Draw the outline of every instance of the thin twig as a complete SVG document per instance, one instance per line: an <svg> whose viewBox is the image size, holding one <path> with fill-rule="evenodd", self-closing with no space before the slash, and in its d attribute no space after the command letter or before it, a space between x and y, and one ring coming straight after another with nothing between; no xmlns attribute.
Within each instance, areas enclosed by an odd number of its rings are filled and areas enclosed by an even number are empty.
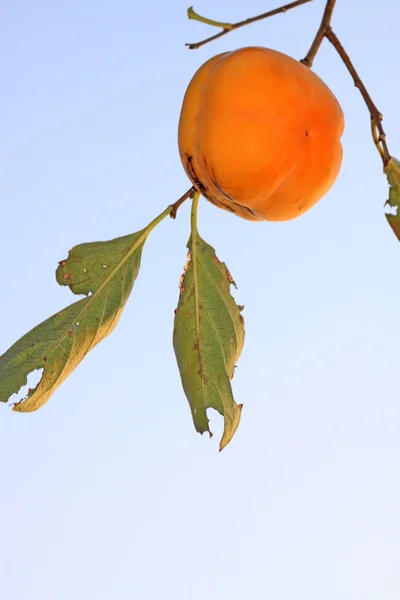
<svg viewBox="0 0 400 600"><path fill-rule="evenodd" d="M316 34L312 44L307 54L304 59L300 60L301 63L310 68L311 68L316 55L320 47L330 25L331 20L334 8L335 8L336 0L327 0L321 23L319 28Z"/></svg>
<svg viewBox="0 0 400 600"><path fill-rule="evenodd" d="M273 16L278 14L287 12L289 10L312 1L313 0L297 0L295 1L277 8L267 12L245 20L232 24L230 24L228 28L223 29L218 33L197 43L186 43L185 45L190 49L197 49L206 44L219 38L236 29Z"/></svg>
<svg viewBox="0 0 400 600"><path fill-rule="evenodd" d="M391 158L386 142L386 135L383 129L382 122L382 115L374 103L371 97L360 78L347 53L336 35L330 26L325 33L326 38L329 40L339 55L353 79L355 87L358 88L370 113L371 118L379 134L378 138L374 140L379 150L378 142L380 143L383 154L380 151L385 166L387 165Z"/></svg>
<svg viewBox="0 0 400 600"><path fill-rule="evenodd" d="M177 212L180 206L188 199L193 197L196 191L195 187L193 186L184 194L172 205L172 209L169 216L173 219L175 219L177 215Z"/></svg>

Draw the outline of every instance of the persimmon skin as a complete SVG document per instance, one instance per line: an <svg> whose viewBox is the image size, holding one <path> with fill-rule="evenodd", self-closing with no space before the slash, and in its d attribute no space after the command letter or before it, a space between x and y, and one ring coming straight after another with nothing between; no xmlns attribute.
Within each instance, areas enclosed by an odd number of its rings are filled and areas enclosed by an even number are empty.
<svg viewBox="0 0 400 600"><path fill-rule="evenodd" d="M325 83L307 67L293 58L275 50L258 47L248 47L216 55L202 65L194 75L185 93L178 126L178 147L183 167L196 189L210 202L243 218L254 221L286 221L296 218L310 209L329 191L338 176L342 161L341 137L344 129L344 117L339 102Z"/></svg>

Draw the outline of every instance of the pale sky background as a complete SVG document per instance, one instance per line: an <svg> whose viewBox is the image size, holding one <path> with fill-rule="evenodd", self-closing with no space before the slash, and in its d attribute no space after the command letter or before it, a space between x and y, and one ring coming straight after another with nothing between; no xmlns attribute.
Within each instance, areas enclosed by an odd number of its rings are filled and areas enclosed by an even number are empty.
<svg viewBox="0 0 400 600"><path fill-rule="evenodd" d="M172 324L189 231L189 204L181 209L177 221L165 220L152 235L144 249L141 271L118 328L87 357L41 411L23 416L0 405L0 494L0 596L9 600L201 600L322 600L398 600L400 596L400 419L399 361L400 247L382 213L388 190L380 159L370 137L368 111L334 50L325 41L313 67L338 96L346 117L343 167L334 189L310 212L290 224L248 223L202 201L199 216L199 231L227 264L239 287L234 298L245 307L246 342L233 383L235 399L244 404L242 421L234 440L221 454L217 453L223 418L211 410L212 440L195 432L172 349ZM190 187L177 155L176 129L183 93L196 68L213 54L248 45L266 45L299 58L304 57L319 24L324 4L321 0L231 34L197 51L188 51L183 43L212 35L212 28L186 20L187 1L135 2L4 0L0 7L1 117L0 152L1 353L31 328L77 298L56 284L53 270L75 243L114 238L140 229ZM384 117L390 152L400 155L400 90L398 75L400 4L395 0L340 0L332 23ZM193 6L202 14L232 22L278 6L279 0L199 0Z"/></svg>

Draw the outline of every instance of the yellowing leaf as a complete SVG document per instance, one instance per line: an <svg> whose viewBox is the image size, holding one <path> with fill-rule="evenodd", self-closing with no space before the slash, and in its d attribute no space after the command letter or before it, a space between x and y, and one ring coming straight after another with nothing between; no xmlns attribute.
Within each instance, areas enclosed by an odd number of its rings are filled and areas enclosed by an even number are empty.
<svg viewBox="0 0 400 600"><path fill-rule="evenodd" d="M399 240L400 240L400 162L396 159L392 157L387 166L385 167L384 172L386 173L389 184L389 198L384 207L395 209L395 213L387 212L385 215L392 229Z"/></svg>
<svg viewBox="0 0 400 600"><path fill-rule="evenodd" d="M56 274L58 282L63 285L68 285L74 293L87 296L59 312L37 326L21 338L4 354L0 358L0 401L5 402L27 382L27 377L32 371L43 368L42 378L38 384L24 399L13 406L13 410L21 412L35 411L45 404L53 393L82 360L89 351L113 331L118 322L139 271L143 246L152 229L171 212L171 205L144 229L136 233L105 242L97 242L76 246L70 252L68 258L60 263Z"/></svg>

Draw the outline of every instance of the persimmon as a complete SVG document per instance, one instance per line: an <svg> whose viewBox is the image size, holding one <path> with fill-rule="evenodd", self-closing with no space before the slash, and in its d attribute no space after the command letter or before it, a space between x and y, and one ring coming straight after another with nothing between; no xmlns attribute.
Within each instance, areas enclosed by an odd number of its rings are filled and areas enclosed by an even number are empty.
<svg viewBox="0 0 400 600"><path fill-rule="evenodd" d="M287 55L271 49L259 47L248 47L214 56L198 69L186 90L179 120L178 135L179 152L184 169L196 189L210 202L243 218L255 221L284 221L296 218L314 206L331 188L339 173L342 161L341 137L344 129L344 117L340 104L328 86L306 66Z"/></svg>

